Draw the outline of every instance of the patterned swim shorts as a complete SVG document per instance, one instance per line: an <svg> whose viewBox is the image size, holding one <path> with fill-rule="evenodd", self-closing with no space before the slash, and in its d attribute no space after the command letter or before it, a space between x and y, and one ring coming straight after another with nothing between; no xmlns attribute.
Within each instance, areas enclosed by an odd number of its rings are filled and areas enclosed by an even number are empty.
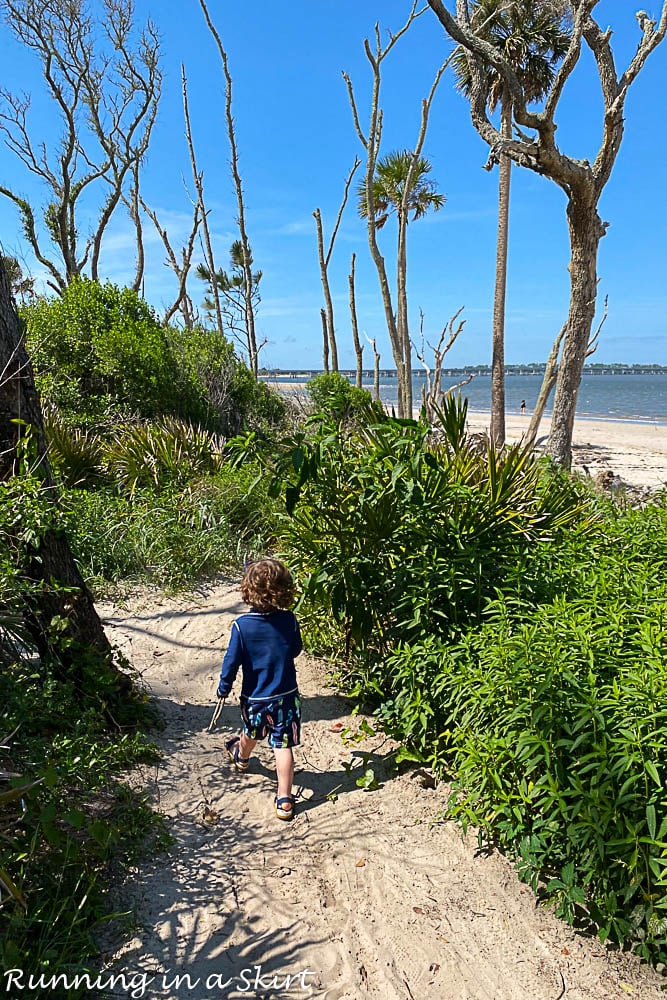
<svg viewBox="0 0 667 1000"><path fill-rule="evenodd" d="M300 744L301 705L299 692L294 692L272 700L253 700L241 696L240 703L244 732L250 739L261 740L268 736L268 745L275 749L294 747Z"/></svg>

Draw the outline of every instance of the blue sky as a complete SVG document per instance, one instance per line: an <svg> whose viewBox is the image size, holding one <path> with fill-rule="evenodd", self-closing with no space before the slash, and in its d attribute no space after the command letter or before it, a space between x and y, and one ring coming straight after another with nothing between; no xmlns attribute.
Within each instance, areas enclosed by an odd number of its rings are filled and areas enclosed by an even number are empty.
<svg viewBox="0 0 667 1000"><path fill-rule="evenodd" d="M409 12L409 0L294 0L289 4L235 5L209 0L209 9L227 49L234 82L234 109L247 209L247 224L256 264L264 272L257 330L268 342L260 358L267 367L321 367L321 291L312 211L321 208L327 236L335 220L347 172L361 148L354 129L341 70L353 77L362 123L366 121L371 80L362 44L378 20L382 30L398 30ZM424 152L433 164L432 176L448 200L443 210L409 227L409 297L412 328L417 335L421 308L427 340L436 340L443 324L463 305L466 328L447 358L451 365L489 362L496 236L497 173L482 170L488 151L473 129L466 100L454 91L451 70L444 76L433 106ZM664 95L667 91L667 41L655 51L627 97L624 143L599 208L610 225L599 255L599 304L609 295L609 313L595 360L667 364L667 200L665 193L667 134L664 125ZM235 235L235 198L228 167L223 81L216 49L196 0L176 4L136 0L137 18L153 17L163 41L164 94L143 177L143 193L178 246L190 229L190 207L182 182L191 180L182 116L180 64L186 64L192 123L219 264L226 266L228 248ZM506 331L508 363L544 360L568 310L568 251L564 194L551 182L525 169L513 170ZM382 103L385 121L383 152L413 145L418 128L421 100L452 45L429 9L395 48L384 64ZM361 330L378 340L383 366L393 367L376 275L367 249L365 227L351 199L345 214L330 267L341 366L354 367L346 282L353 250L357 255L357 306ZM591 58L583 57L566 91L557 117L559 146L568 154L593 159L601 129L599 86ZM3 72L0 86L33 94L31 129L52 148L57 134L52 108L42 95L39 69L2 29ZM602 0L596 11L603 27L612 26L618 68L626 66L640 38L632 4L625 0ZM111 280L124 284L133 274L133 232L128 220L118 213L104 245L101 272ZM159 310L171 302L175 287L161 244L147 220L146 298ZM0 146L1 181L40 205L46 194L9 151ZM4 250L30 260L22 249L17 214L10 201L0 197L0 235ZM379 235L389 265L394 252L395 234L390 224ZM190 291L201 302L203 289L195 278Z"/></svg>

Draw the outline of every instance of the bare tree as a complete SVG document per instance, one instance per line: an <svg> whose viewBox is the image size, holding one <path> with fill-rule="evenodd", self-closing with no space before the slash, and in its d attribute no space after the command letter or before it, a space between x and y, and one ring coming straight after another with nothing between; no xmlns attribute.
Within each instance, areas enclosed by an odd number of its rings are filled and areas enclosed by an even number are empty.
<svg viewBox="0 0 667 1000"><path fill-rule="evenodd" d="M371 338L365 333L366 338L371 346L374 354L374 378L372 395L372 399L378 403L380 399L380 366L381 354L377 349L376 338Z"/></svg>
<svg viewBox="0 0 667 1000"><path fill-rule="evenodd" d="M194 202L192 227L187 242L180 250L180 260L172 245L166 228L161 225L156 212L146 204L142 197L141 207L151 220L163 243L167 254L166 265L172 269L178 281L178 291L173 303L166 310L163 320L165 325L169 323L177 312L181 313L184 326L188 329L193 329L195 322L195 312L191 298L187 290L187 281L191 269L196 237L201 221L201 213L199 201Z"/></svg>
<svg viewBox="0 0 667 1000"><path fill-rule="evenodd" d="M196 196L196 203L202 230L205 265L208 275L212 276L216 275L216 269L211 236L208 221L208 213L205 206L204 196L203 173L198 168L190 120L186 73L182 63L181 67L183 104L186 135ZM218 331L223 334L223 321L220 291L217 283L211 276L211 291L214 314Z"/></svg>
<svg viewBox="0 0 667 1000"><path fill-rule="evenodd" d="M636 15L641 35L635 54L623 72L618 73L611 45L612 29L603 30L592 15L599 0L571 0L573 20L569 47L546 95L541 112L528 110L526 94L509 60L471 27L469 0L456 0L454 14L439 0L427 1L449 35L470 52L471 87L470 92L471 116L475 128L490 147L489 164L495 163L503 155L553 180L566 194L570 247L570 302L557 381L547 453L560 465L569 469L572 458L572 435L578 392L595 313L597 290L597 259L599 244L608 226L598 213L599 200L612 171L623 137L625 103L629 89L655 48L661 43L667 30L667 0L663 0L659 21L653 20L642 10ZM563 90L577 63L585 42L595 59L601 89L603 109L601 142L593 163L564 154L556 145L556 112ZM512 137L503 135L488 118L488 66L500 73L511 99L514 125Z"/></svg>
<svg viewBox="0 0 667 1000"><path fill-rule="evenodd" d="M86 650L97 654L114 674L119 690L127 690L131 685L128 676L119 672L111 665L111 649L89 592L76 565L66 535L49 527L45 531L21 569L26 582L35 584L32 594L28 589L24 610L26 626L40 655L54 661L64 677L80 683L82 679L81 664ZM20 470L19 454L30 444L33 448L31 461L42 482L41 502L47 512L57 504L57 495L48 464L41 409L30 362L26 353L4 263L0 257L0 481L7 482ZM64 627L57 644L53 640L53 619L63 621Z"/></svg>
<svg viewBox="0 0 667 1000"><path fill-rule="evenodd" d="M441 408L444 398L451 390L445 391L442 387L442 370L444 358L464 328L466 320L460 320L456 327L455 324L463 310L463 305L443 327L437 344L427 344L433 352L434 365L433 370L426 359L425 340L423 329L424 314L420 309L420 333L421 345L419 349L414 345L417 358L423 365L426 375L426 381L422 389L422 403L426 413L427 420L432 423L436 416L436 411Z"/></svg>
<svg viewBox="0 0 667 1000"><path fill-rule="evenodd" d="M344 193L326 253L324 251L324 239L321 212L318 207L313 213L316 223L318 255L321 279L325 301L327 322L327 333L331 358L331 367L334 372L339 371L337 346L335 334L333 303L328 276L328 268L342 217L348 198L350 186L354 175L361 162L357 157L345 182Z"/></svg>
<svg viewBox="0 0 667 1000"><path fill-rule="evenodd" d="M358 329L358 323L356 305L355 280L355 274L356 254L352 253L351 264L348 280L349 286L349 299L352 335L356 359L356 370L355 383L358 388L362 388L363 376L363 347L360 341Z"/></svg>
<svg viewBox="0 0 667 1000"><path fill-rule="evenodd" d="M398 229L397 262L397 303L395 311L384 259L377 243L378 215L375 188L376 170L379 160L383 123L383 114L380 104L381 74L382 63L399 39L406 33L413 22L424 10L418 11L415 0L405 23L396 34L390 34L388 42L383 45L379 25L375 24L375 49L366 38L364 48L372 73L371 108L368 129L364 132L361 125L351 80L347 73L342 73L347 87L355 128L366 155L366 168L362 191L362 214L366 218L369 248L378 276L392 352L397 371L399 416L408 417L412 415L412 371L411 344L408 321L406 272L407 266L406 238L411 199L421 163L425 162L421 155L426 135L431 105L438 85L451 57L438 70L428 97L423 100L420 130L413 150L408 154L410 158L406 175L402 178L400 204L397 208Z"/></svg>
<svg viewBox="0 0 667 1000"><path fill-rule="evenodd" d="M239 162L232 106L232 79L229 69L227 53L223 46L220 36L211 19L205 0L199 0L208 27L216 43L220 55L225 81L225 112L230 150L230 164L236 193L238 214L237 219L242 250L243 289L245 298L245 312L249 366L256 378L259 372L258 355L262 345L258 347L255 328L255 314L253 298L254 288L253 260L248 237L245 216L245 207L242 182L239 170Z"/></svg>
<svg viewBox="0 0 667 1000"><path fill-rule="evenodd" d="M135 189L130 203L137 207L139 167L147 151L158 108L162 80L159 64L159 41L155 27L149 20L135 39L134 0L103 0L103 16L94 22L85 0L0 0L0 11L15 37L34 52L41 65L43 79L63 125L58 151L50 152L45 141L35 142L28 123L30 97L0 90L0 129L9 148L32 174L40 179L48 191L48 201L38 225L34 206L10 187L0 184L0 193L14 202L19 210L24 235L37 260L48 270L50 286L60 292L90 264L92 278L97 279L104 233L129 184ZM81 238L79 218L83 199L88 213L92 186L106 190L92 232ZM55 259L43 248L42 224L58 255ZM106 36L109 52L99 52L99 36Z"/></svg>

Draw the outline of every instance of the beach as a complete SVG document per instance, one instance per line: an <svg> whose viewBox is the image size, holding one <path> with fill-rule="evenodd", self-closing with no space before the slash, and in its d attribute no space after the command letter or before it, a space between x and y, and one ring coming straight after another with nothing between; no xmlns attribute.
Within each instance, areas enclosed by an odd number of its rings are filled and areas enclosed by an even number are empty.
<svg viewBox="0 0 667 1000"><path fill-rule="evenodd" d="M667 485L667 426L652 422L638 422L588 419L575 419L573 439L573 471L588 474L595 479L601 474L610 472L628 486L656 490ZM510 414L506 418L506 436L508 443L518 442L530 423L529 413L523 416ZM488 412L475 411L468 414L468 428L473 433L488 431L491 417ZM537 441L538 448L545 445L551 419L544 417Z"/></svg>

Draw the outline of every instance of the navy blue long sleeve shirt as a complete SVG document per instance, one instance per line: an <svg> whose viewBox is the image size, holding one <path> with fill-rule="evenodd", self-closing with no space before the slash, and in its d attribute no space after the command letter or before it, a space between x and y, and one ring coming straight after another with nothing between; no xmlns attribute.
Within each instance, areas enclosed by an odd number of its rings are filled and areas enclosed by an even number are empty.
<svg viewBox="0 0 667 1000"><path fill-rule="evenodd" d="M290 610L275 610L267 613L252 611L240 616L233 622L229 645L223 660L218 691L219 697L226 697L232 689L239 667L242 667L242 696L251 699L268 700L296 691L297 683L294 659L302 651L302 642L297 619Z"/></svg>

